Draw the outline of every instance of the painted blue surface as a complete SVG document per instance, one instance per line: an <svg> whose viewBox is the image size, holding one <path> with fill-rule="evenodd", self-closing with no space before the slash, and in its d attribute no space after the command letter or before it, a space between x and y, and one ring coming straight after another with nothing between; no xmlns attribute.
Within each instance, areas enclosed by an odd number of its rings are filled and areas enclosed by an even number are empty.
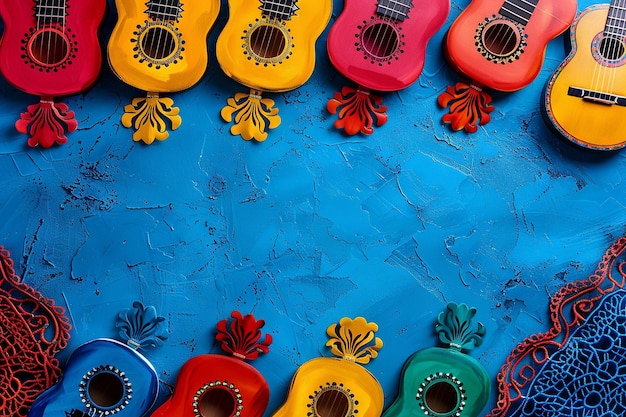
<svg viewBox="0 0 626 417"><path fill-rule="evenodd" d="M531 86L512 94L493 94L495 107L491 122L473 135L451 131L439 121L443 113L435 101L440 92L459 79L442 58L441 42L447 28L469 1L454 1L448 21L429 44L425 70L417 83L406 90L384 96L390 121L371 136L346 137L334 129L324 104L346 82L330 65L324 46L327 30L317 44L318 62L311 80L296 91L274 95L283 122L264 143L250 143L233 136L218 114L229 96L244 89L222 74L214 55L215 40L227 17L225 6L208 41L211 61L203 80L191 90L172 95L184 121L167 141L147 146L131 141L132 132L119 124L124 104L143 94L125 85L104 67L100 81L87 93L63 99L76 113L80 126L65 145L46 150L26 148L26 138L12 127L20 112L37 100L0 81L0 242L11 251L22 279L66 308L73 326L69 347L60 355L64 360L79 345L94 338L115 336L115 314L137 299L166 316L171 334L163 347L146 353L165 385L174 385L181 364L195 355L220 352L214 341L215 324L236 309L266 320L265 330L275 337L270 353L254 363L269 381L271 395L268 416L285 400L290 379L300 363L327 354L325 328L343 317L361 315L379 324L384 346L378 358L368 365L385 390L387 407L396 395L402 363L416 350L437 345L433 329L437 315L450 300L478 307L477 318L488 327L483 345L472 352L494 377L511 349L527 335L548 329L548 298L563 284L592 274L605 249L624 232L626 196L621 180L626 165L623 152L595 153L572 146L554 135L544 124L539 104L544 82L565 56L564 37L550 43L543 70ZM115 18L113 6L102 33L106 40ZM579 11L592 2L579 1ZM335 1L335 17L343 2Z"/></svg>

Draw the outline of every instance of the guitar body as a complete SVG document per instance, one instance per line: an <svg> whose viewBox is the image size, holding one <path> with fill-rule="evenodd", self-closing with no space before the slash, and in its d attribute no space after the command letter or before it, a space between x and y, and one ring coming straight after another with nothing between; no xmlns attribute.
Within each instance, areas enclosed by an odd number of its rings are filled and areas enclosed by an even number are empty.
<svg viewBox="0 0 626 417"><path fill-rule="evenodd" d="M608 4L589 6L579 14L571 28L572 40L572 48L569 54L552 75L547 84L544 104L547 118L555 129L564 137L581 146L601 150L610 150L624 147L626 143L626 107L623 99L626 95L626 56L624 52L624 39L615 42L602 35L607 19L609 8ZM578 95L570 93L570 88L587 91L602 91L607 93L607 101L584 99ZM602 49L613 47L610 42L614 42L616 56L603 57ZM610 102L609 94L614 97L620 97L620 104ZM603 45L603 39L609 43Z"/></svg>
<svg viewBox="0 0 626 417"><path fill-rule="evenodd" d="M274 413L273 417L313 416L318 417L344 417L349 416L372 417L379 417L382 412L384 401L384 395L379 383L371 373L359 365L340 358L315 358L303 364L294 375L286 402Z"/></svg>
<svg viewBox="0 0 626 417"><path fill-rule="evenodd" d="M106 0L64 0L67 10L63 19L46 19L38 25L35 10L37 4L46 0L0 1L0 15L4 22L4 30L0 44L0 70L8 82L18 89L30 94L49 97L69 95L85 90L95 82L101 69L102 55L98 37L98 30L102 22L106 6Z"/></svg>
<svg viewBox="0 0 626 417"><path fill-rule="evenodd" d="M499 11L503 5L503 0L473 0L452 24L447 34L445 45L446 54L452 66L466 76L476 85L506 92L514 91L523 88L536 78L541 68L548 42L566 30L576 14L577 4L576 0L538 0L525 25L503 16ZM508 7L514 9L512 5Z"/></svg>
<svg viewBox="0 0 626 417"><path fill-rule="evenodd" d="M309 79L314 69L315 59L315 43L330 19L332 10L332 0L298 0L294 2L297 9L287 20L263 16L259 6L259 0L228 0L229 8L229 19L219 36L216 45L217 60L225 73L234 80L252 89L271 92L282 92L292 90L300 86ZM279 9L285 1L277 0L270 8Z"/></svg>
<svg viewBox="0 0 626 417"><path fill-rule="evenodd" d="M227 417L236 415L240 417L262 417L269 401L269 388L265 379L255 368L236 358L212 354L204 354L191 359L184 364L180 371L173 395L150 416L153 417L195 417L199 415L206 417Z"/></svg>
<svg viewBox="0 0 626 417"><path fill-rule="evenodd" d="M331 27L328 36L327 48L331 62L340 73L361 86L378 91L396 91L407 87L417 80L423 69L427 44L430 39L444 23L449 13L450 7L450 0L415 1L406 18L401 20L382 15L377 12L378 4L377 0L345 0L342 12Z"/></svg>
<svg viewBox="0 0 626 417"><path fill-rule="evenodd" d="M70 357L60 380L36 399L28 413L28 417L56 417L63 416L74 417L115 415L121 417L127 416L138 417L147 412L157 398L158 390L158 375L150 363L140 354L126 345L111 339L102 338L91 341L78 347Z"/></svg>
<svg viewBox="0 0 626 417"><path fill-rule="evenodd" d="M220 0L183 0L180 7L171 6L172 1L162 0L153 6L154 16L150 16L145 1L127 0L115 0L118 13L118 20L112 32L108 45L108 60L115 74L124 82L136 88L146 91L156 93L180 91L189 88L198 82L206 70L208 59L206 38L218 15L220 4ZM167 14L177 17L170 19L154 19Z"/></svg>

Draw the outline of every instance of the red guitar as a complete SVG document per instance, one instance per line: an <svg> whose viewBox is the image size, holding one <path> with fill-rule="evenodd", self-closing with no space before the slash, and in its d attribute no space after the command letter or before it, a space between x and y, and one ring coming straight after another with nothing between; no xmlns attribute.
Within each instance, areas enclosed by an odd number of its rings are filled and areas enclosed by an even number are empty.
<svg viewBox="0 0 626 417"><path fill-rule="evenodd" d="M469 83L458 82L454 87L449 86L445 92L439 96L438 102L443 108L450 106L449 113L443 116L443 121L450 124L454 130L464 129L469 132L475 132L478 124L486 124L490 119L489 113L495 109L490 105L491 97L482 90L486 87L505 92L510 92L523 88L536 78L542 66L546 47L549 42L568 28L576 15L577 0L473 0L454 22L448 31L445 46L447 57L451 65L469 79Z"/></svg>
<svg viewBox="0 0 626 417"><path fill-rule="evenodd" d="M223 320L217 324L218 333L216 338L221 344L222 349L231 354L232 357L213 354L205 354L192 358L183 365L179 374L173 395L153 413L151 417L199 417L262 417L269 401L269 387L263 375L243 360L254 360L262 353L267 353L272 340L271 335L265 335L264 341L260 340L262 335L260 329L266 323L262 320L257 320L250 314L244 316L235 310L231 315L234 320Z"/></svg>
<svg viewBox="0 0 626 417"><path fill-rule="evenodd" d="M382 98L370 94L370 90L385 91L396 91L407 87L417 80L423 69L427 44L430 39L446 20L450 9L450 0L413 1L408 0L346 0L343 11L330 29L327 44L329 57L332 63L344 76L358 84L358 89L345 87L328 102L327 109L335 115L339 106L345 106L339 113L335 126L351 135L360 132L366 134L373 134L373 122L372 115L377 118L377 127L387 122L386 106L381 106Z"/></svg>
<svg viewBox="0 0 626 417"><path fill-rule="evenodd" d="M28 145L33 146L41 145L46 148L67 142L65 131L72 132L77 128L77 122L66 104L53 102L53 97L74 94L84 90L93 84L99 74L102 58L97 32L103 18L107 0L13 0L0 2L0 15L5 25L0 46L0 70L9 83L26 93L41 96L40 103L31 105L16 123L17 131L29 134Z"/></svg>

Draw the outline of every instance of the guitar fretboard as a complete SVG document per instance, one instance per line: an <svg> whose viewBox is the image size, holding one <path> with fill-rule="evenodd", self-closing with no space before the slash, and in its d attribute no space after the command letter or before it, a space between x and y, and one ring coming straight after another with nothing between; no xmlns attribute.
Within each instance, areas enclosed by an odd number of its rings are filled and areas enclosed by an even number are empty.
<svg viewBox="0 0 626 417"><path fill-rule="evenodd" d="M610 4L608 15L605 25L604 31L605 35L612 35L620 38L626 36L626 0L613 0Z"/></svg>
<svg viewBox="0 0 626 417"><path fill-rule="evenodd" d="M499 12L503 16L523 25L527 25L534 11L539 0L506 0Z"/></svg>
<svg viewBox="0 0 626 417"><path fill-rule="evenodd" d="M65 21L67 4L67 0L37 0L35 7L35 15L38 25L55 23L59 23L63 24Z"/></svg>
<svg viewBox="0 0 626 417"><path fill-rule="evenodd" d="M395 20L404 21L408 16L409 11L413 8L412 0L378 0L377 12L378 14Z"/></svg>
<svg viewBox="0 0 626 417"><path fill-rule="evenodd" d="M152 20L173 21L180 19L183 10L181 2L178 0L149 0L146 4L147 10L145 11Z"/></svg>
<svg viewBox="0 0 626 417"><path fill-rule="evenodd" d="M299 9L296 4L297 0L261 0L261 5L259 8L261 11L263 16L268 18L280 20L290 20L291 18Z"/></svg>

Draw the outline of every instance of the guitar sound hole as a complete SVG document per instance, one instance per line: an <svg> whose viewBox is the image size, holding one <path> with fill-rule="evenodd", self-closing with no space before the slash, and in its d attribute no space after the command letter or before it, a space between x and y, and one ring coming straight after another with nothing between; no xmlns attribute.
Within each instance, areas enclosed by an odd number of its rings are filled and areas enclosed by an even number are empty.
<svg viewBox="0 0 626 417"><path fill-rule="evenodd" d="M347 416L350 407L349 402L344 393L335 389L329 389L324 391L319 395L315 404L315 411L317 416L322 417L343 417Z"/></svg>
<svg viewBox="0 0 626 417"><path fill-rule="evenodd" d="M512 54L517 48L520 42L520 36L518 30L512 23L505 21L495 21L484 29L482 36L482 41L485 49L486 49L494 55L503 57Z"/></svg>
<svg viewBox="0 0 626 417"><path fill-rule="evenodd" d="M146 56L155 60L163 60L171 56L176 51L176 40L173 34L168 30L165 27L152 27L146 30L141 40L141 46Z"/></svg>
<svg viewBox="0 0 626 417"><path fill-rule="evenodd" d="M260 25L250 34L250 47L253 52L260 57L265 58L275 58L281 55L285 51L286 45L286 40L281 30L275 27L267 25Z"/></svg>
<svg viewBox="0 0 626 417"><path fill-rule="evenodd" d="M602 38L599 45L599 52L602 57L607 60L617 60L621 58L626 52L626 48L622 40L610 36Z"/></svg>
<svg viewBox="0 0 626 417"><path fill-rule="evenodd" d="M88 389L88 393L90 400L96 406L104 409L114 407L122 401L124 397L124 387L122 382L119 377L112 373L107 372L103 372L93 376L89 382Z"/></svg>
<svg viewBox="0 0 626 417"><path fill-rule="evenodd" d="M447 382L441 381L430 386L425 393L425 403L427 407L435 413L444 414L448 414L457 408L458 402L459 400L457 392L454 386Z"/></svg>
<svg viewBox="0 0 626 417"><path fill-rule="evenodd" d="M363 47L368 53L377 58L386 58L392 55L398 46L398 34L390 24L378 23L370 26L362 33L362 43Z"/></svg>
<svg viewBox="0 0 626 417"><path fill-rule="evenodd" d="M235 411L235 399L229 390L219 387L215 387L204 392L198 402L198 406L199 414L203 417L229 417L233 415Z"/></svg>
<svg viewBox="0 0 626 417"><path fill-rule="evenodd" d="M34 34L31 38L28 45L28 50L31 57L34 61L43 66L54 66L64 62L68 55L70 49L66 38L62 32L52 29L45 29Z"/></svg>

